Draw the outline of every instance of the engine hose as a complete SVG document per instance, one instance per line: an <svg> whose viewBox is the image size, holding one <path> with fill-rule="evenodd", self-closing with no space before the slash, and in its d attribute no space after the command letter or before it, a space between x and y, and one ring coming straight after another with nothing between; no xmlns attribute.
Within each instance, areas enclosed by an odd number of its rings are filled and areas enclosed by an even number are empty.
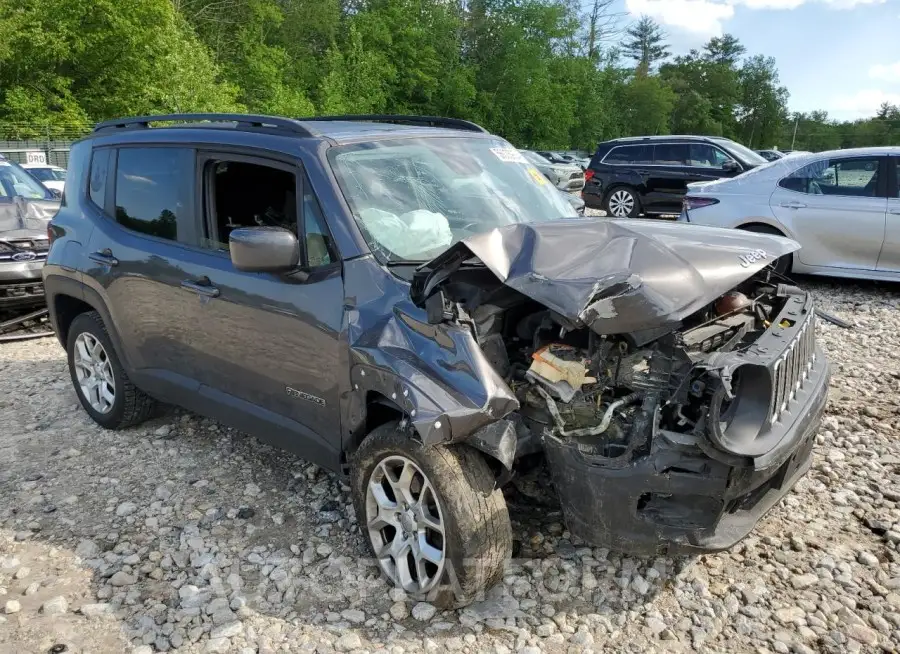
<svg viewBox="0 0 900 654"><path fill-rule="evenodd" d="M540 386L535 387L545 400L549 411L551 413L560 435L567 438L578 438L586 436L596 436L605 432L608 428L611 422L614 412L621 407L639 400L641 396L639 393L633 393L610 404L603 416L601 421L598 425L591 427L566 431L565 424L554 399Z"/></svg>

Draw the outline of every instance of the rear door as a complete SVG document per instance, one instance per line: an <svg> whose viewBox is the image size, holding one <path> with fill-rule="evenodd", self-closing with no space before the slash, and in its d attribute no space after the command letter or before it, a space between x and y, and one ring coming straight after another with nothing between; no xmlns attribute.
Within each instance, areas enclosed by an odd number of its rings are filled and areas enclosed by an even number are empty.
<svg viewBox="0 0 900 654"><path fill-rule="evenodd" d="M180 287L191 255L189 247L196 239L194 224L195 199L193 195L195 154L193 148L177 146L123 147L95 152L92 165L91 201L103 210L106 220L97 220L89 242L90 265L84 279L103 297L123 346L123 354L137 382L149 391L168 397L183 391L195 391L199 386L192 343L193 325L191 312L192 298ZM107 165L109 183L104 186L93 182Z"/></svg>
<svg viewBox="0 0 900 654"><path fill-rule="evenodd" d="M591 166L592 174L587 176L583 194L589 200L591 195L597 198L590 206L599 206L599 200L606 196L613 186L628 186L636 192L642 207L646 209L648 203L646 181L652 161L653 152L652 145L640 144L615 145L602 159Z"/></svg>
<svg viewBox="0 0 900 654"><path fill-rule="evenodd" d="M780 181L770 199L770 205L776 218L786 226L802 246L796 256L805 265L855 270L875 270L884 241L888 203L887 194L887 158L874 156L841 156L809 163Z"/></svg>
<svg viewBox="0 0 900 654"><path fill-rule="evenodd" d="M687 190L687 182L696 181L688 164L690 153L689 145L685 143L659 143L654 146L653 165L647 168L647 201L645 208L651 212L679 214L681 207L681 200Z"/></svg>
<svg viewBox="0 0 900 654"><path fill-rule="evenodd" d="M885 233L885 237L879 257L877 269L881 271L900 273L900 156L888 156L888 177L887 192L888 198Z"/></svg>

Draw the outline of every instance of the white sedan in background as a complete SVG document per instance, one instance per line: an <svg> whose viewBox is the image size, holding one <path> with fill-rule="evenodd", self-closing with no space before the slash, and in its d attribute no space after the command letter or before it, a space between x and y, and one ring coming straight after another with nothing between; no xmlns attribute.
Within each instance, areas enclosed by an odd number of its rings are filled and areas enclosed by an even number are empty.
<svg viewBox="0 0 900 654"><path fill-rule="evenodd" d="M777 262L776 269L783 272L883 280L900 280L900 147L883 147L839 150L790 156L753 169L734 178L689 184L679 222L741 229L785 236L799 242L801 249Z"/></svg>
<svg viewBox="0 0 900 654"><path fill-rule="evenodd" d="M42 164L21 164L21 167L43 184L43 185L52 190L63 191L66 177L66 169L57 166Z"/></svg>

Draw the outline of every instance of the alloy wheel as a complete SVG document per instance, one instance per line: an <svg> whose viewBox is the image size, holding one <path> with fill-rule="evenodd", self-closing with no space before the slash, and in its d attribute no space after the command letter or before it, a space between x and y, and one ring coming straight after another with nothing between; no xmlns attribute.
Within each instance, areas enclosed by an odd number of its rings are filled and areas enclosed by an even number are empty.
<svg viewBox="0 0 900 654"><path fill-rule="evenodd" d="M440 580L444 570L446 555L445 525L441 506L433 485L418 465L404 456L393 455L385 458L377 465L370 476L366 492L366 527L373 549L382 569L395 585L409 592L420 594L433 588Z"/></svg>
<svg viewBox="0 0 900 654"><path fill-rule="evenodd" d="M626 217L632 214L635 204L635 200L633 195L627 190L621 189L616 191L611 195L608 203L610 212L614 217Z"/></svg>
<svg viewBox="0 0 900 654"><path fill-rule="evenodd" d="M106 414L111 410L115 401L115 381L112 373L111 362L108 355L100 341L89 333L83 332L75 339L75 348L73 360L78 384L83 395L93 409L101 414Z"/></svg>

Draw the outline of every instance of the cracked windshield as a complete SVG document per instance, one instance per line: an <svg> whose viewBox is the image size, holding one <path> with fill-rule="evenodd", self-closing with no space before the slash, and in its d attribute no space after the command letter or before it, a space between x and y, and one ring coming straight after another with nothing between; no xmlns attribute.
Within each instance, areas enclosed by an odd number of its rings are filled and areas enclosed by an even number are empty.
<svg viewBox="0 0 900 654"><path fill-rule="evenodd" d="M507 225L578 217L570 203L521 153L502 140L479 138L425 138L384 141L340 148L331 156L332 164L347 201L373 252L387 262L423 262L435 257L454 243L469 236Z"/></svg>

